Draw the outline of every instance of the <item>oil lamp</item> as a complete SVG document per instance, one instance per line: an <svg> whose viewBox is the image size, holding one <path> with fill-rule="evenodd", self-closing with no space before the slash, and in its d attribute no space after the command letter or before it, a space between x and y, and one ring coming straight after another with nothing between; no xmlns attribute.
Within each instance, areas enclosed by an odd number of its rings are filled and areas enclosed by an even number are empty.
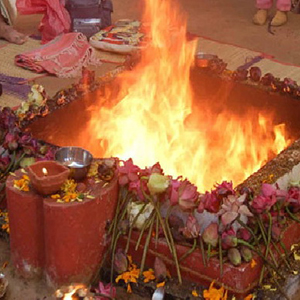
<svg viewBox="0 0 300 300"><path fill-rule="evenodd" d="M55 161L40 161L35 163L28 167L28 174L32 185L35 190L42 195L48 195L57 192L68 177L70 172L69 168Z"/></svg>

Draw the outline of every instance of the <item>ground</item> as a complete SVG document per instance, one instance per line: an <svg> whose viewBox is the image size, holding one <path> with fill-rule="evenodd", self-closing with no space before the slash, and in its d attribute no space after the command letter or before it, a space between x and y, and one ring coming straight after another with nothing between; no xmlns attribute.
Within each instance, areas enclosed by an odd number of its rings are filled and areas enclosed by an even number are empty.
<svg viewBox="0 0 300 300"><path fill-rule="evenodd" d="M287 24L282 27L274 29L274 35L268 32L267 25L263 26L257 26L252 24L252 17L255 12L254 0L180 0L183 10L186 11L188 19L188 31L195 34L242 47L272 55L279 61L300 66L300 33L299 29L300 15L289 13L289 20ZM7 268L4 271L9 281L9 287L5 299L8 300L34 300L51 299L52 290L49 290L43 282L37 281L28 281L20 278L14 273L13 266L9 263ZM117 20L121 18L140 18L142 9L140 0L132 0L128 1L120 0L113 0L114 7L113 20ZM27 16L17 19L16 26L20 30L32 33L36 31L37 18L31 16ZM0 239L0 265L9 260L9 247L7 241ZM117 299L145 299L134 295L128 296L120 290Z"/></svg>

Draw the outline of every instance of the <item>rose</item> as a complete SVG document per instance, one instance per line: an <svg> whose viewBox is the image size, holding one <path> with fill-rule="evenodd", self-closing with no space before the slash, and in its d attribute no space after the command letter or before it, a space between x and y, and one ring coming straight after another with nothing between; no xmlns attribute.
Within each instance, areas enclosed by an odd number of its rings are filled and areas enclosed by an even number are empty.
<svg viewBox="0 0 300 300"><path fill-rule="evenodd" d="M138 181L133 181L129 182L128 190L134 192L132 193L136 194L138 199L142 201L146 200L144 194L149 194L149 191L147 186L147 182L144 180L136 180Z"/></svg>
<svg viewBox="0 0 300 300"><path fill-rule="evenodd" d="M212 213L217 213L219 209L220 205L220 200L217 198L215 193L213 191L212 193L206 192L205 194L200 196L200 202L197 209L198 212L201 213L205 210Z"/></svg>
<svg viewBox="0 0 300 300"><path fill-rule="evenodd" d="M235 231L232 228L228 230L223 232L222 235L222 247L223 249L227 249L238 246L237 245L238 239L237 239Z"/></svg>
<svg viewBox="0 0 300 300"><path fill-rule="evenodd" d="M158 173L152 173L149 178L147 185L151 195L159 194L165 192L169 185L170 180L169 179L167 176L162 175Z"/></svg>
<svg viewBox="0 0 300 300"><path fill-rule="evenodd" d="M138 173L140 172L140 168L138 166L134 165L132 160L131 158L126 161L123 161L123 165L118 165L117 167L119 174L119 184L121 185L125 185L129 183L129 182L136 181L139 179Z"/></svg>
<svg viewBox="0 0 300 300"><path fill-rule="evenodd" d="M260 214L266 211L269 211L274 204L275 204L277 200L275 195L270 196L272 197L268 197L261 195L260 195L253 199L253 200L251 204L252 209L257 213Z"/></svg>
<svg viewBox="0 0 300 300"><path fill-rule="evenodd" d="M293 208L293 212L298 212L300 208L300 191L299 187L291 187L288 191L288 196L287 201L289 205Z"/></svg>
<svg viewBox="0 0 300 300"><path fill-rule="evenodd" d="M105 285L105 284L100 281L99 284L98 289L95 289L96 292L105 296L108 296L109 298L101 296L96 296L95 299L98 300L105 300L113 298L117 297L116 296L116 288L110 283Z"/></svg>
<svg viewBox="0 0 300 300"><path fill-rule="evenodd" d="M196 238L199 236L200 230L200 226L197 220L194 216L190 214L187 219L186 226L181 230L184 236L189 239Z"/></svg>

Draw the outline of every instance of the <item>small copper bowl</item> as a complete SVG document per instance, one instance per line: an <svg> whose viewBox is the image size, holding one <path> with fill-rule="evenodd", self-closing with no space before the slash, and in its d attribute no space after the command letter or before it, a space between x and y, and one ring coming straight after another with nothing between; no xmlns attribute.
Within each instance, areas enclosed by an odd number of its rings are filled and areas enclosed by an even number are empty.
<svg viewBox="0 0 300 300"><path fill-rule="evenodd" d="M196 66L201 68L205 68L209 66L209 62L212 60L217 58L217 55L202 53L204 52L197 52L195 56L195 62Z"/></svg>
<svg viewBox="0 0 300 300"><path fill-rule="evenodd" d="M86 177L87 173L92 162L93 158L92 154L88 151L82 148L78 147L73 147L69 146L71 147L62 147L56 151L55 156L55 160L59 162L70 169L70 177L74 178L76 180L80 180Z"/></svg>
<svg viewBox="0 0 300 300"><path fill-rule="evenodd" d="M49 195L55 193L60 190L60 189L63 184L67 179L70 173L69 169L61 164L55 161L40 161L33 164L28 167L28 175L30 179L32 185L36 191L42 195Z"/></svg>

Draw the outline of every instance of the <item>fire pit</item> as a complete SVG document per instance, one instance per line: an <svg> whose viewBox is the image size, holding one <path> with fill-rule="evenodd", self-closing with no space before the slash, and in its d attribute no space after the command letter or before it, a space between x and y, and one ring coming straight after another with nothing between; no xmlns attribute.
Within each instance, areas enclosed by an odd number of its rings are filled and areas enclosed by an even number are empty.
<svg viewBox="0 0 300 300"><path fill-rule="evenodd" d="M121 190L114 219L107 230L112 235L111 248L111 261L115 262L115 248L119 246L135 254L141 264L141 270L157 256L165 261L181 283L181 274L190 280L216 280L219 285L225 284L227 289L242 296L257 284L258 273L264 278L264 263L268 262L270 250L272 222L279 226L278 219L274 221L269 211L277 201L277 188L270 185L264 186L274 197L270 199L263 195L268 200L267 204L258 197L262 183L273 183L300 162L299 146L300 122L297 112L300 107L300 102L291 97L271 94L267 91L251 87L236 81L235 77L223 78L205 73L194 65L195 42L186 40L185 20L170 12L169 1L159 1L160 5L150 5L159 0L147 1L148 6L146 20L154 28L168 28L167 31L150 32L151 47L147 48L134 68L119 75L115 80L100 83L98 89L85 94L64 106L68 98L68 91L61 92L51 103L56 103L51 112L42 118L27 118L28 123L23 125L24 131L29 132L36 138L58 146L73 146L86 148L95 157L119 157L118 179ZM69 239L70 234L60 230L71 223L64 219L64 207L79 219L83 216L87 217L84 206L88 208L93 221L102 210L100 200L76 204L69 203L63 207L52 199L44 199L43 204L43 213L46 251L45 266L47 274L53 279L59 269L59 279L67 280L78 271L71 263L65 262L66 252L62 253L64 244L59 241L69 241L70 248L74 249L84 233L93 238L92 225L81 228L78 224L76 238ZM182 225L178 230L187 240L195 243L196 250L176 242L169 221L172 206L181 207ZM247 258L241 258L241 245L233 244L232 238L238 238L240 243L254 251L259 246L258 254L251 261ZM206 211L212 214L210 224L197 224L196 216ZM234 235L242 228L251 233L252 244L246 244L246 239ZM293 222L289 228L293 234L285 234L299 241L299 233ZM285 206L280 206L286 217L291 206L297 212L299 207L292 202ZM254 226L264 239L265 245L262 249L251 226ZM281 256L280 249L269 265L276 269L276 257ZM136 222L144 209L148 214L141 222ZM214 233L213 240L204 237L207 230ZM81 243L76 253L79 258L85 246ZM207 252L209 263L201 265L204 257ZM228 259L223 266L222 261L223 251ZM137 267L131 262L128 267L137 272ZM253 177L246 186L242 185L249 176ZM127 283L121 273L115 281L123 280ZM232 229L233 223L239 221L239 227ZM128 233L127 237L117 239L124 232ZM177 254L184 263L179 267ZM176 34L170 33L169 28L176 28ZM225 212L229 212L229 222L224 216ZM289 248L291 240L283 240ZM171 19L166 23L166 18L161 15L168 15ZM141 169L136 165L153 166ZM260 219L260 212L265 212L264 219ZM149 255L139 248L149 249ZM115 199L117 186L112 191ZM163 241L158 240L163 231ZM162 216L160 208L166 208ZM223 237L227 243L223 249ZM198 240L206 243L198 246ZM157 251L157 245L161 247L161 253ZM166 14L158 13L157 7ZM279 204L285 203L280 197ZM138 223L139 234L135 230ZM132 216L131 211L139 212ZM237 189L232 187L231 179ZM218 259L211 256L219 254ZM154 230L154 219L157 223ZM154 240L153 233L158 236ZM132 162L131 156L137 165Z"/></svg>

